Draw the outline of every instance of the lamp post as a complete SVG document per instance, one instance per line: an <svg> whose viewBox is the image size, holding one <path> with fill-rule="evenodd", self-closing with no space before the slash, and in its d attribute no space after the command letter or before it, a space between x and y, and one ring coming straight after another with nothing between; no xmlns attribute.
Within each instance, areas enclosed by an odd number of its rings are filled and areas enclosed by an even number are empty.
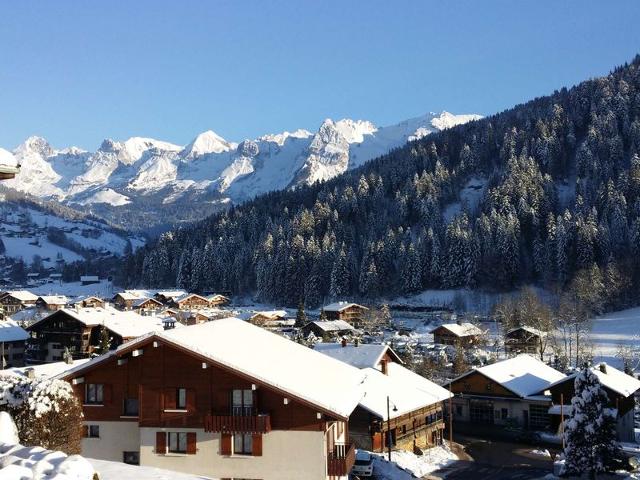
<svg viewBox="0 0 640 480"><path fill-rule="evenodd" d="M391 440L390 417L390 399L388 395L387 398L387 437L388 457L388 461L391 462ZM393 410L395 412L398 410L395 404L394 403Z"/></svg>

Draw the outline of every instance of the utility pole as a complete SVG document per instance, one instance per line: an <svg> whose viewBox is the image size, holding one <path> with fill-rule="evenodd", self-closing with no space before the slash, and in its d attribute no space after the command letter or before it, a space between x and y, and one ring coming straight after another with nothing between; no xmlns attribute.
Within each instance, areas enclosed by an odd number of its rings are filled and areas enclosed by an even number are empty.
<svg viewBox="0 0 640 480"><path fill-rule="evenodd" d="M565 448L564 427L564 413L563 409L564 405L564 396L562 392L560 395L560 404L561 424L561 432L562 440L563 452Z"/></svg>
<svg viewBox="0 0 640 480"><path fill-rule="evenodd" d="M388 395L387 398L387 437L388 457L388 461L391 462L391 440L390 419L390 400Z"/></svg>
<svg viewBox="0 0 640 480"><path fill-rule="evenodd" d="M453 441L452 420L452 400L451 381L449 384L449 434L450 448L452 447Z"/></svg>

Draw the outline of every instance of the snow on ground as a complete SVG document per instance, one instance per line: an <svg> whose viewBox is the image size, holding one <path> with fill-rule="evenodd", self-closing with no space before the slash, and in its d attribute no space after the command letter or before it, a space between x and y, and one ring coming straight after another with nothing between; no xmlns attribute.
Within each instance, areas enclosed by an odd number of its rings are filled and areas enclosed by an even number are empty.
<svg viewBox="0 0 640 480"><path fill-rule="evenodd" d="M123 463L100 460L88 459L100 476L100 480L123 480L127 479L144 480L200 480L209 479L212 477L207 477L180 473L151 467L147 467L128 465Z"/></svg>
<svg viewBox="0 0 640 480"><path fill-rule="evenodd" d="M392 451L391 459L391 463L386 460L387 458L386 454L378 454L372 453L374 460L374 475L381 480L405 480L423 477L435 471L450 465L459 459L446 445L431 448L426 450L422 456L419 456L407 451Z"/></svg>
<svg viewBox="0 0 640 480"><path fill-rule="evenodd" d="M620 345L631 346L638 349L640 341L640 307L629 309L610 313L602 315L593 319L592 324L591 339L594 344L595 355L593 360L606 362L617 368L621 368L622 364L620 359L615 356Z"/></svg>
<svg viewBox="0 0 640 480"><path fill-rule="evenodd" d="M29 288L29 291L36 295L65 295L69 297L73 297L91 295L103 298L111 298L115 293L113 284L107 280L103 280L98 283L87 285L83 285L79 282L59 283L48 283L37 287Z"/></svg>
<svg viewBox="0 0 640 480"><path fill-rule="evenodd" d="M33 238L0 236L6 248L5 256L15 258L22 258L27 265L32 262L35 255L47 260L42 263L47 267L55 267L58 254L67 262L71 262L83 260L82 256L70 250L51 243L46 238L46 236L38 236ZM38 245L31 244L36 238L38 241Z"/></svg>

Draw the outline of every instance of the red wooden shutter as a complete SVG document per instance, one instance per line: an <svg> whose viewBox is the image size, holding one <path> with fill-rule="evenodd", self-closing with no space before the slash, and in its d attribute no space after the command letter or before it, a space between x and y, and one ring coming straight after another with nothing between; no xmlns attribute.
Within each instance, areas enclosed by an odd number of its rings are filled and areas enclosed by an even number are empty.
<svg viewBox="0 0 640 480"><path fill-rule="evenodd" d="M156 454L166 454L166 440L167 436L166 432L156 432Z"/></svg>
<svg viewBox="0 0 640 480"><path fill-rule="evenodd" d="M221 455L231 455L232 453L231 444L232 446L232 435L230 434L222 433L221 436Z"/></svg>
<svg viewBox="0 0 640 480"><path fill-rule="evenodd" d="M196 454L197 437L195 432L188 432L187 435L187 449L186 453L189 454Z"/></svg>
<svg viewBox="0 0 640 480"><path fill-rule="evenodd" d="M82 436L85 438L89 437L88 436L88 427L87 425L83 425L82 428Z"/></svg>
<svg viewBox="0 0 640 480"><path fill-rule="evenodd" d="M177 393L175 388L165 388L164 391L164 409L176 409L176 397Z"/></svg>
<svg viewBox="0 0 640 480"><path fill-rule="evenodd" d="M105 404L109 404L113 401L113 396L112 385L108 384L104 384L103 387L103 403Z"/></svg>
<svg viewBox="0 0 640 480"><path fill-rule="evenodd" d="M188 412L195 412L196 408L196 393L194 389L188 389L186 393L186 408Z"/></svg>
<svg viewBox="0 0 640 480"><path fill-rule="evenodd" d="M255 456L262 456L262 435L260 434L254 434L256 435L252 435L252 455Z"/></svg>

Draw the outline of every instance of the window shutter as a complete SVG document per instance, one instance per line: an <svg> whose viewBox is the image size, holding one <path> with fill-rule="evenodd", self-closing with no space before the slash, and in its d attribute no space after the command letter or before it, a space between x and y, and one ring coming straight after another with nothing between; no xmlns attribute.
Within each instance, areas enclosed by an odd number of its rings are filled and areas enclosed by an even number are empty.
<svg viewBox="0 0 640 480"><path fill-rule="evenodd" d="M252 436L252 455L255 456L262 456L262 435L260 434L256 434Z"/></svg>
<svg viewBox="0 0 640 480"><path fill-rule="evenodd" d="M103 387L103 403L107 404L111 403L113 398L112 385L108 384L104 384Z"/></svg>
<svg viewBox="0 0 640 480"><path fill-rule="evenodd" d="M87 425L83 425L82 428L82 436L85 438L89 437L88 436L88 427Z"/></svg>
<svg viewBox="0 0 640 480"><path fill-rule="evenodd" d="M166 442L167 438L166 432L156 432L156 454L166 454L167 448Z"/></svg>
<svg viewBox="0 0 640 480"><path fill-rule="evenodd" d="M221 455L231 455L232 453L231 444L232 446L232 435L230 434L222 433L221 436Z"/></svg>
<svg viewBox="0 0 640 480"><path fill-rule="evenodd" d="M165 388L164 393L164 409L176 409L176 397L177 393L175 388Z"/></svg>
<svg viewBox="0 0 640 480"><path fill-rule="evenodd" d="M188 454L192 454L192 455L196 454L196 444L197 446L196 437L196 433L194 432L188 432L187 435L187 449L186 453Z"/></svg>
<svg viewBox="0 0 640 480"><path fill-rule="evenodd" d="M187 411L192 412L196 411L196 393L194 389L188 389L186 393L186 405Z"/></svg>

